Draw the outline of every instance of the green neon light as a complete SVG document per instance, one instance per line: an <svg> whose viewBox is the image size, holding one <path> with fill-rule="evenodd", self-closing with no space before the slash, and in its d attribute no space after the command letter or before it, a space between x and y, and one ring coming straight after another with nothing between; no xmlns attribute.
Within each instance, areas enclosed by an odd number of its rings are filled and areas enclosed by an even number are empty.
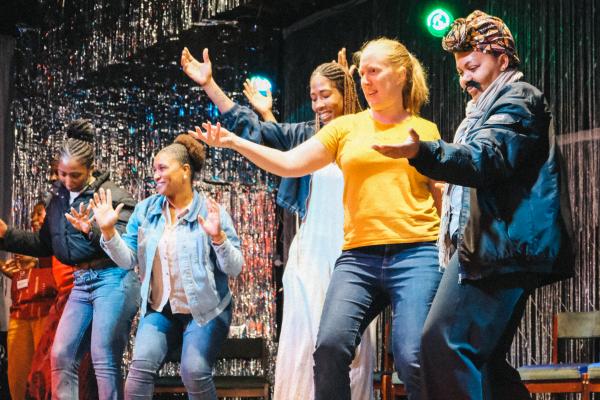
<svg viewBox="0 0 600 400"><path fill-rule="evenodd" d="M428 15L427 20L427 26L428 30L433 36L440 37L444 36L446 32L449 28L453 21L452 15L447 11L441 8L439 8L434 10Z"/></svg>

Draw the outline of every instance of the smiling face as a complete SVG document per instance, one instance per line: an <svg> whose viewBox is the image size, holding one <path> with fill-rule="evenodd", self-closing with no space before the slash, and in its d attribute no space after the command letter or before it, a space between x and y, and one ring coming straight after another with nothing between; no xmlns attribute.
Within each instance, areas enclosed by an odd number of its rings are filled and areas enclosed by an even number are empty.
<svg viewBox="0 0 600 400"><path fill-rule="evenodd" d="M395 67L388 59L387 52L389 51L385 46L374 44L376 45L369 45L361 52L359 72L361 79L361 86L366 99L369 105L373 110L378 111L386 109L391 107L394 108L402 104L402 93L404 86L406 71L405 67Z"/></svg>
<svg viewBox="0 0 600 400"><path fill-rule="evenodd" d="M475 103L479 97L509 65L509 58L504 54L497 56L476 51L469 51L467 52L454 52L457 71L459 75L459 81L461 88L466 90Z"/></svg>
<svg viewBox="0 0 600 400"><path fill-rule="evenodd" d="M310 93L312 110L318 115L321 123L326 124L343 114L344 99L342 94L331 80L319 74L312 75L310 82Z"/></svg>
<svg viewBox="0 0 600 400"><path fill-rule="evenodd" d="M89 179L94 168L88 168L80 162L75 157L60 157L57 168L58 173L58 177L67 190L74 192L78 192L82 190Z"/></svg>
<svg viewBox="0 0 600 400"><path fill-rule="evenodd" d="M39 231L45 219L46 215L46 210L44 205L42 204L36 204L33 209L31 216L31 225L33 230L37 232L38 231Z"/></svg>
<svg viewBox="0 0 600 400"><path fill-rule="evenodd" d="M187 164L183 165L167 152L159 152L155 157L153 162L154 178L157 192L170 198L174 196L177 193L183 191L186 187L190 185L191 167Z"/></svg>

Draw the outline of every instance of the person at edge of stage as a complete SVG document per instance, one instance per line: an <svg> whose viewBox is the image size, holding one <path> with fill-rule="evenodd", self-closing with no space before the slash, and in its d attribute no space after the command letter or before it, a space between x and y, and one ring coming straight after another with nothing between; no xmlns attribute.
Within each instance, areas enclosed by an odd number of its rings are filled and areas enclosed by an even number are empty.
<svg viewBox="0 0 600 400"><path fill-rule="evenodd" d="M110 181L108 172L102 173L94 169L94 149L92 145L95 135L95 129L89 120L80 119L70 122L66 130L67 138L60 148L58 156L58 172L60 183L57 193L53 195L47 207L47 216L39 232L34 233L7 227L4 221L0 220L0 249L38 257L56 256L59 261L75 267L74 284L59 322L51 352L51 362L52 398L58 400L72 400L78 398L78 371L82 355L90 351L95 372L100 400L122 399L121 363L133 318L139 306L139 280L134 272L121 269L109 258L99 245L100 231L89 223L76 229L68 221L67 213L77 208L81 211L85 210L85 205L100 188L113 190L116 201L124 204L118 218L118 229L123 230L135 205L134 199L125 191Z"/></svg>
<svg viewBox="0 0 600 400"><path fill-rule="evenodd" d="M373 148L390 157L407 160L424 175L447 182L439 244L441 264L446 268L424 329L421 350L423 400L531 399L517 372L507 361L506 356L523 314L528 296L539 286L570 277L573 273L568 196L561 175L561 159L554 135L551 113L542 93L523 79L512 33L501 19L476 10L469 16L456 20L442 42L443 48L454 55L460 85L471 97L466 109L466 116L456 131L453 143L428 140L426 131L415 126L406 142L394 145L378 144Z"/></svg>
<svg viewBox="0 0 600 400"><path fill-rule="evenodd" d="M18 400L25 399L27 376L31 368L33 355L37 349L43 333L46 320L57 293L57 289L52 274L50 257L38 258L20 255L15 255L5 262L0 261L0 272L11 279L11 300L10 315L7 338L8 368L8 379L11 399ZM45 203L41 201L34 204L31 214L31 230L35 232L39 231L46 216Z"/></svg>

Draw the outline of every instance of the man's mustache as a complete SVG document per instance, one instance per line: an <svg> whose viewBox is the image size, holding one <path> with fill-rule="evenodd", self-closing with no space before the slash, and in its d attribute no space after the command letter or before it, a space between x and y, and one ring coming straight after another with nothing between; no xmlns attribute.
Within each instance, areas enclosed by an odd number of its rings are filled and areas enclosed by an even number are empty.
<svg viewBox="0 0 600 400"><path fill-rule="evenodd" d="M481 85L477 82L473 80L469 80L471 81L466 82L464 90L466 92L469 87L472 87L476 89L481 91Z"/></svg>

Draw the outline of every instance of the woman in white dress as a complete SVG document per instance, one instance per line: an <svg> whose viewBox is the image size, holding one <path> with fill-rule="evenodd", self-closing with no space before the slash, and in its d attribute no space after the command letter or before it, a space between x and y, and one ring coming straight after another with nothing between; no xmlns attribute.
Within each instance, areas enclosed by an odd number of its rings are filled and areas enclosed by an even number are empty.
<svg viewBox="0 0 600 400"><path fill-rule="evenodd" d="M343 209L342 204L343 178L340 169L333 163L309 176L282 180L277 199L279 205L296 214L303 221L291 245L283 278L284 300L283 318L276 362L274 400L305 400L314 398L313 365L313 355L324 299L336 259L340 255L343 241ZM181 61L184 72L201 86L222 114L221 119L225 127L250 140L283 150L289 150L313 136L321 127L339 116L360 111L355 85L347 66L344 48L338 55L338 63L333 62L322 64L315 69L310 78L310 93L312 108L315 113L315 120L301 123L277 123L272 115L270 93L262 97L249 83L245 85L245 94L264 118L263 123L251 109L235 103L223 93L212 77L212 68L207 48L203 53L203 63L194 59L188 50L184 48ZM375 359L375 334L373 324L365 331L350 370L352 400L369 400L373 398L372 375Z"/></svg>

